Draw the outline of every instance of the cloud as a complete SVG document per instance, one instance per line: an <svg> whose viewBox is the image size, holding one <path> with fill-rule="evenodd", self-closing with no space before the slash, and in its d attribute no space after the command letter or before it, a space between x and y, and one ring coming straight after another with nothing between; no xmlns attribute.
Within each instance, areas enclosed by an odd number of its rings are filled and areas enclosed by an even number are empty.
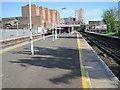
<svg viewBox="0 0 120 90"><path fill-rule="evenodd" d="M89 14L89 16L102 14L103 11L100 9L88 9L90 10L85 10L85 16L88 16Z"/></svg>
<svg viewBox="0 0 120 90"><path fill-rule="evenodd" d="M85 23L88 23L88 21L93 21L102 20L102 16L101 18L103 11L102 9L84 9L84 17ZM70 16L75 17L75 10L65 9L67 10L59 10L60 14L60 15L62 18L67 17L72 17Z"/></svg>
<svg viewBox="0 0 120 90"><path fill-rule="evenodd" d="M88 23L88 21L95 21L102 20L102 17L101 17L103 13L103 10L99 9L89 9L85 10L85 23Z"/></svg>
<svg viewBox="0 0 120 90"><path fill-rule="evenodd" d="M68 10L61 10L59 11L62 18L63 17L75 17L75 10L70 10L66 9Z"/></svg>

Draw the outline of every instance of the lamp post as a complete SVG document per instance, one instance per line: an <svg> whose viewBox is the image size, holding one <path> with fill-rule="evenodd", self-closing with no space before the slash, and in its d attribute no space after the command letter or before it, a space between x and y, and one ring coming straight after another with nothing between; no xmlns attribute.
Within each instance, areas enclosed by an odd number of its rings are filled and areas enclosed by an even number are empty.
<svg viewBox="0 0 120 90"><path fill-rule="evenodd" d="M61 8L61 10L66 10L68 8ZM61 31L62 33L62 30Z"/></svg>
<svg viewBox="0 0 120 90"><path fill-rule="evenodd" d="M55 33L55 38L57 41L57 32L56 25L54 23Z"/></svg>
<svg viewBox="0 0 120 90"><path fill-rule="evenodd" d="M69 23L69 29L68 27L69 37L70 35L70 21Z"/></svg>
<svg viewBox="0 0 120 90"><path fill-rule="evenodd" d="M59 26L59 34L61 34L61 28Z"/></svg>
<svg viewBox="0 0 120 90"><path fill-rule="evenodd" d="M17 22L17 37L18 35L18 20Z"/></svg>
<svg viewBox="0 0 120 90"><path fill-rule="evenodd" d="M54 22L54 31L53 40L54 42L54 37L57 41L57 35L58 37L57 33L58 35L57 30L58 28L55 26L57 26ZM61 10L65 10L67 8L61 8ZM61 34L61 30L59 29L59 34Z"/></svg>
<svg viewBox="0 0 120 90"><path fill-rule="evenodd" d="M56 39L57 39L57 30L55 22L54 24L53 22L52 29L53 41ZM61 10L67 9L65 8L61 8ZM60 34L60 31L59 32Z"/></svg>
<svg viewBox="0 0 120 90"><path fill-rule="evenodd" d="M54 35L55 31L54 28L54 24L53 22L52 29L53 41L55 40L55 33Z"/></svg>
<svg viewBox="0 0 120 90"><path fill-rule="evenodd" d="M42 19L43 26L42 30L43 34L43 40L45 40L45 33L44 28L45 26L44 25L45 21L43 20Z"/></svg>
<svg viewBox="0 0 120 90"><path fill-rule="evenodd" d="M17 23L17 30L18 28L18 21Z"/></svg>
<svg viewBox="0 0 120 90"><path fill-rule="evenodd" d="M32 26L31 13L31 1L29 0L29 13L30 25L29 30L30 28L30 42L31 54L34 55L34 53L33 43L32 30Z"/></svg>

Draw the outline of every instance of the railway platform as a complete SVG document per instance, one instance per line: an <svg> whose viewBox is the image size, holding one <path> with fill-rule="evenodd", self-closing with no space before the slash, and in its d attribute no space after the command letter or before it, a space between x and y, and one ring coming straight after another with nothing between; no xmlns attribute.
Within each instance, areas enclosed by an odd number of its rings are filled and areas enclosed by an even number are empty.
<svg viewBox="0 0 120 90"><path fill-rule="evenodd" d="M119 89L120 87L120 83L118 79L117 78L107 66L100 58L82 36L82 35L78 33L75 33L70 35L66 34L62 34L58 35L58 39L53 41L53 37L51 36L47 36L45 40L39 39L34 42L34 51L35 51L34 55L30 55L30 48L29 44L20 44L15 47L11 47L5 50L3 50L2 55L2 65L3 63L2 70L2 87L5 88L109 88L114 88Z"/></svg>
<svg viewBox="0 0 120 90"><path fill-rule="evenodd" d="M120 85L118 78L116 77L108 67L103 61L92 48L85 40L81 35L79 36L83 39L80 39L80 44L81 48L80 46L81 54L82 58L81 58L83 62L85 75L88 82L88 86L91 88L111 88L120 87L119 85Z"/></svg>

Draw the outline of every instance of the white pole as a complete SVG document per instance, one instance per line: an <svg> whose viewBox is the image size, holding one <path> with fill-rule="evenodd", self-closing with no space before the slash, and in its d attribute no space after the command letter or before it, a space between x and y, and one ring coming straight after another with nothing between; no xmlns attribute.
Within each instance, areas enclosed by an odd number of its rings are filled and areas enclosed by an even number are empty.
<svg viewBox="0 0 120 90"><path fill-rule="evenodd" d="M69 32L69 37L70 35L70 26L68 32L69 30L68 34Z"/></svg>
<svg viewBox="0 0 120 90"><path fill-rule="evenodd" d="M55 27L55 38L57 41L57 30L55 25L54 29Z"/></svg>
<svg viewBox="0 0 120 90"><path fill-rule="evenodd" d="M43 33L43 40L45 40L45 30L44 32L45 26L44 27L45 21L44 20L42 21L43 25L42 31Z"/></svg>
<svg viewBox="0 0 120 90"><path fill-rule="evenodd" d="M43 27L42 31L43 29L43 40L45 40L44 29Z"/></svg>
<svg viewBox="0 0 120 90"><path fill-rule="evenodd" d="M17 22L17 37L18 35L18 20Z"/></svg>
<svg viewBox="0 0 120 90"><path fill-rule="evenodd" d="M31 50L31 54L34 55L34 53L33 43L32 30L32 26L31 13L31 1L29 0L29 13L30 25L30 44Z"/></svg>
<svg viewBox="0 0 120 90"><path fill-rule="evenodd" d="M54 37L54 29L52 29L53 41L55 40Z"/></svg>
<svg viewBox="0 0 120 90"><path fill-rule="evenodd" d="M54 32L54 26L53 24L52 29L53 41L55 40L54 36L55 38L54 34L55 30Z"/></svg>
<svg viewBox="0 0 120 90"><path fill-rule="evenodd" d="M59 26L59 34L61 34L61 28Z"/></svg>
<svg viewBox="0 0 120 90"><path fill-rule="evenodd" d="M61 28L59 27L58 30L59 30L59 34L61 34ZM58 25L59 26L59 23Z"/></svg>
<svg viewBox="0 0 120 90"><path fill-rule="evenodd" d="M55 38L57 41L57 30L55 28Z"/></svg>
<svg viewBox="0 0 120 90"><path fill-rule="evenodd" d="M69 27L69 35L71 35L71 31Z"/></svg>
<svg viewBox="0 0 120 90"><path fill-rule="evenodd" d="M60 35L61 33L61 27L60 29Z"/></svg>
<svg viewBox="0 0 120 90"><path fill-rule="evenodd" d="M17 23L17 30L18 28L18 21Z"/></svg>

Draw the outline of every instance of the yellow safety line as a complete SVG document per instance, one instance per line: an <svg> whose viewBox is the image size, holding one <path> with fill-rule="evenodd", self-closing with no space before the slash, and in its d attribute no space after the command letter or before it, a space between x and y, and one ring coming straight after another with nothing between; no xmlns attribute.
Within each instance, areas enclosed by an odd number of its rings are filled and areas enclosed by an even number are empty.
<svg viewBox="0 0 120 90"><path fill-rule="evenodd" d="M86 90L88 90L88 86L86 77L84 73L84 66L82 60L82 56L80 46L80 42L78 32L77 33L77 41L79 54L80 67L81 71L82 83L82 88Z"/></svg>
<svg viewBox="0 0 120 90"><path fill-rule="evenodd" d="M8 50L1 52L0 55L10 51L24 46L30 43L31 42L27 42L25 43L24 41L25 44L18 46L17 46L14 48L12 48ZM41 38L40 39L36 39L32 41L37 41L43 39ZM47 36L45 37L48 37L53 36L51 35Z"/></svg>

